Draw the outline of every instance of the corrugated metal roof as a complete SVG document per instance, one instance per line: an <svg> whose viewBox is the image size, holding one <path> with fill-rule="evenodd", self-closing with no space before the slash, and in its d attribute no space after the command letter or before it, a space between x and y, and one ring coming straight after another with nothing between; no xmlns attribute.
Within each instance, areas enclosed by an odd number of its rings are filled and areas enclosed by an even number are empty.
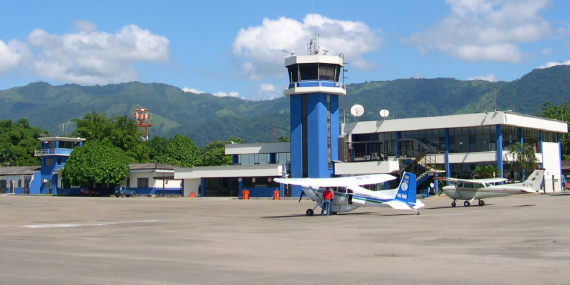
<svg viewBox="0 0 570 285"><path fill-rule="evenodd" d="M42 166L10 166L8 167L0 167L0 176L23 175L30 175L40 171L41 167Z"/></svg>

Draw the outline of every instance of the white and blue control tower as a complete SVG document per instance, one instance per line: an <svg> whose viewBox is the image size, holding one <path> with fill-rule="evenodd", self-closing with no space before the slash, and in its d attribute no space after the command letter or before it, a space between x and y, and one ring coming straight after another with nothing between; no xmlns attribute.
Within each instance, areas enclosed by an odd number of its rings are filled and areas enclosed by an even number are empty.
<svg viewBox="0 0 570 285"><path fill-rule="evenodd" d="M339 98L346 95L346 88L340 81L344 64L344 59L341 55L337 56L319 54L318 45L305 56L290 55L285 58L285 64L288 71L289 85L284 91L284 95L290 98L291 162L290 177L295 178L324 178L333 176L333 161L338 160L338 137L340 133L339 114ZM293 187L292 196L301 196L301 187Z"/></svg>

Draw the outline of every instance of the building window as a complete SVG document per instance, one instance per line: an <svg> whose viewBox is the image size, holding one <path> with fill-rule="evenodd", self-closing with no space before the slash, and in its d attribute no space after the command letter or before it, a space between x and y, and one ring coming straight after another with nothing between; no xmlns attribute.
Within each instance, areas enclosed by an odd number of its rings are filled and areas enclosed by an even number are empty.
<svg viewBox="0 0 570 285"><path fill-rule="evenodd" d="M53 158L46 158L45 161L45 165L48 166L53 166Z"/></svg>
<svg viewBox="0 0 570 285"><path fill-rule="evenodd" d="M138 178L137 181L137 188L148 188L149 183L149 179L147 178Z"/></svg>

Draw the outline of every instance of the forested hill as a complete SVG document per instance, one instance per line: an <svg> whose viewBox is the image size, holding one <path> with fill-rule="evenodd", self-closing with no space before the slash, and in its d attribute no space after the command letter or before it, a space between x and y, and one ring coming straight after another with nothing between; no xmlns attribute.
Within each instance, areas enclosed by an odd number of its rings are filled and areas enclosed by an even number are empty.
<svg viewBox="0 0 570 285"><path fill-rule="evenodd" d="M272 141L275 126L275 137L289 136L289 103L286 97L265 101L250 101L228 97L216 97L212 95L187 93L176 87L164 84L134 82L101 86L82 86L74 84L55 86L42 82L36 82L28 85L0 91L0 119L28 119L30 125L49 131L51 135L63 135L63 123L67 126L65 131L68 135L74 129L69 120L80 117L93 110L111 115L126 115L130 117L136 108L149 108L152 114L151 135L170 137L176 134L183 134L191 138L197 145L202 146L215 139L226 140L232 135L243 138L246 142ZM345 103L341 98L340 107L346 106L349 121L354 120L348 111L353 104L358 103L364 106L365 114L359 120L378 120L380 109L388 109L395 118L430 116L489 111L494 109L495 87L497 94L497 109L536 115L544 102L556 104L570 102L570 66L556 66L551 68L534 70L521 78L511 82L463 81L450 78L422 79L402 79L390 81L375 81L348 85Z"/></svg>

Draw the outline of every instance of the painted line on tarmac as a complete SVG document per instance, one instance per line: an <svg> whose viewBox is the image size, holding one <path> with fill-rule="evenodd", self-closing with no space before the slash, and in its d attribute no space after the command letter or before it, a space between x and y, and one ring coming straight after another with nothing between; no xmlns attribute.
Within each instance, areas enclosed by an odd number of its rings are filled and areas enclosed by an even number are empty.
<svg viewBox="0 0 570 285"><path fill-rule="evenodd" d="M99 226L114 225L132 223L147 223L156 222L159 220L143 220L139 221L135 221L115 222L98 222L94 223L74 224L49 224L29 225L21 226L19 227L28 228L38 229L53 228L67 228L72 227L93 226Z"/></svg>

